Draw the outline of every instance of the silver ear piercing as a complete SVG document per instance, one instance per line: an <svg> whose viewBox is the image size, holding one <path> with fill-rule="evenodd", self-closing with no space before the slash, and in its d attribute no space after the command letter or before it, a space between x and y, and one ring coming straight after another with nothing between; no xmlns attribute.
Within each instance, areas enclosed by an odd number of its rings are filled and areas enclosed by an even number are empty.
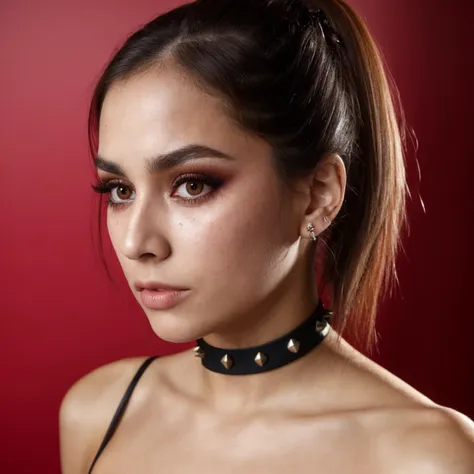
<svg viewBox="0 0 474 474"><path fill-rule="evenodd" d="M328 224L330 221L327 216L324 216L323 218L323 222L326 224Z"/></svg>
<svg viewBox="0 0 474 474"><path fill-rule="evenodd" d="M313 241L317 241L317 237L315 233L315 228L313 224L311 222L307 224L307 229L310 234Z"/></svg>

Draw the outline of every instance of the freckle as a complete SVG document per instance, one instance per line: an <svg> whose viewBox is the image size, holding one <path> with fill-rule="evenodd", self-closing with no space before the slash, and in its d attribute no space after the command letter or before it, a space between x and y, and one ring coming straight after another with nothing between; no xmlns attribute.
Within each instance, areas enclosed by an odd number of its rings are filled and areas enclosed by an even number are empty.
<svg viewBox="0 0 474 474"><path fill-rule="evenodd" d="M183 226L183 223L179 222L179 226Z"/></svg>

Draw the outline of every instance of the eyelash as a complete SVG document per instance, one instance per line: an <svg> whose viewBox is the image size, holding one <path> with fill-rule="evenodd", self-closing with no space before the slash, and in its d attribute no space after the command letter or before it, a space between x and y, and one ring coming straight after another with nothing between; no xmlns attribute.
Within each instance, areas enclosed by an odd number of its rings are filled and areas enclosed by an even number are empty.
<svg viewBox="0 0 474 474"><path fill-rule="evenodd" d="M121 185L133 190L133 188L122 181L118 179L112 179L108 180L99 180L96 185L92 185L92 189L99 194L108 194L109 196L106 201L106 205L112 208L116 208L128 204L125 202L121 203L113 202L110 197L110 193L116 188ZM221 186L222 180L203 175L191 174L180 176L178 179L173 185L173 192L183 184L187 182L201 183L210 186L215 190ZM201 202L211 197L214 191L210 191L202 196L199 196L195 198L179 198L187 204Z"/></svg>

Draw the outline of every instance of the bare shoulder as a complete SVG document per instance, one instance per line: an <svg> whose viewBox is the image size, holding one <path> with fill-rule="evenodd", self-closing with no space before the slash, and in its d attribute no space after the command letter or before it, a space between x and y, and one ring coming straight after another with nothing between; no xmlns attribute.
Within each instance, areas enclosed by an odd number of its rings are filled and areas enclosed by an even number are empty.
<svg viewBox="0 0 474 474"><path fill-rule="evenodd" d="M340 372L345 376L338 378L338 386L343 386L343 393L350 397L350 404L360 425L365 428L371 449L375 449L378 458L382 460L381 472L409 474L413 473L448 474L474 474L474 422L462 413L438 404L398 377L343 342L339 345L333 345L336 364L332 369L333 374L338 372L334 367L341 366Z"/></svg>
<svg viewBox="0 0 474 474"><path fill-rule="evenodd" d="M146 358L126 358L100 367L87 374L73 384L67 392L62 401L59 413L60 445L62 470L63 474L71 474L87 472L87 466L91 462L120 401L133 377ZM137 394L134 392L133 403L139 403L146 391L146 383L137 384Z"/></svg>
<svg viewBox="0 0 474 474"><path fill-rule="evenodd" d="M397 429L391 435L386 437L383 446L386 455L384 459L390 459L393 470L387 471L394 474L402 473L407 474L417 473L448 474L474 474L474 422L464 415L454 410L440 406L405 409L394 415L398 417Z"/></svg>
<svg viewBox="0 0 474 474"><path fill-rule="evenodd" d="M367 425L376 439L374 444L384 460L384 470L389 459L390 469L381 471L396 474L420 474L424 473L437 474L474 474L474 422L463 414L455 410L437 404L411 386L394 376L390 375L375 370L372 374L374 391L379 399L373 410L367 410Z"/></svg>

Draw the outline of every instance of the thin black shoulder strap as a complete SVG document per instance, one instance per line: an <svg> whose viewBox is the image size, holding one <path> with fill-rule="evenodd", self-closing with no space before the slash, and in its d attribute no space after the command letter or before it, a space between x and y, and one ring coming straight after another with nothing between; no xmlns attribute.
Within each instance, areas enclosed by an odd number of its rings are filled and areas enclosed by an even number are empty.
<svg viewBox="0 0 474 474"><path fill-rule="evenodd" d="M115 432L125 411L129 401L136 386L141 377L147 368L158 356L153 356L146 359L139 368L135 374L121 400L112 419L102 442L99 448L88 472L90 474L100 456Z"/></svg>

